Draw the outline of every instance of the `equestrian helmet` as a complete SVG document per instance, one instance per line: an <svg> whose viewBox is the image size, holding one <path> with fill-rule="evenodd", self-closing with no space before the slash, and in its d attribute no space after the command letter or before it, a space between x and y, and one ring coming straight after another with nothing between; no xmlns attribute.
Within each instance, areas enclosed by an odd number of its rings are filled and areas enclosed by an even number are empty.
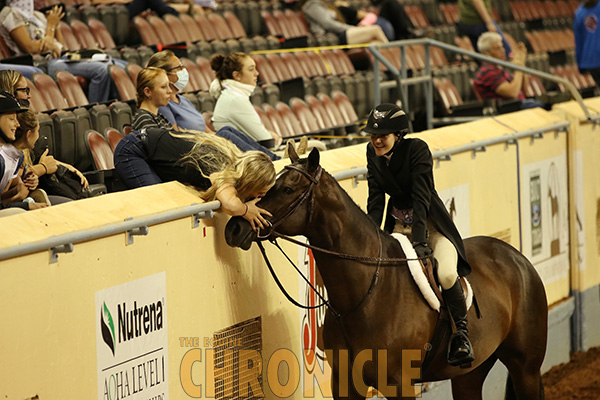
<svg viewBox="0 0 600 400"><path fill-rule="evenodd" d="M402 134L408 131L408 118L405 112L397 105L389 103L383 103L374 108L369 115L364 132L370 134L383 135L391 133Z"/></svg>

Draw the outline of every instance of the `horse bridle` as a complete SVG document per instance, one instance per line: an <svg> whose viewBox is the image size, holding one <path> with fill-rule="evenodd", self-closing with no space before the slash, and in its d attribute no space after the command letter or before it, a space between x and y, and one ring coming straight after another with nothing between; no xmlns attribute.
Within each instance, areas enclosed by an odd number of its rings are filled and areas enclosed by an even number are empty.
<svg viewBox="0 0 600 400"><path fill-rule="evenodd" d="M275 222L267 221L269 224L269 230L266 235L261 235L261 231L260 228L256 238L260 240L265 240L274 235L281 237L283 236L276 232L275 228L282 224L289 216L296 212L296 210L310 197L309 209L308 211L307 226L311 224L314 201L314 199L311 195L315 186L319 183L322 173L322 168L319 164L314 177L312 176L306 171L293 164L288 165L284 166L284 169L291 170L298 172L309 180L310 184L288 209L288 211L280 218Z"/></svg>

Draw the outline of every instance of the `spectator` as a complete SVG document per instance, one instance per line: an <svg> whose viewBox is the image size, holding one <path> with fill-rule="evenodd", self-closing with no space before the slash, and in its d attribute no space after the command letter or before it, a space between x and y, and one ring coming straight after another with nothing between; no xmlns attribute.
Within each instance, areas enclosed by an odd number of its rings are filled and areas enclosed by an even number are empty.
<svg viewBox="0 0 600 400"><path fill-rule="evenodd" d="M281 142L281 137L275 133L267 130L256 113L249 99L257 84L258 74L254 60L249 55L239 52L230 54L226 57L219 54L213 56L211 60L211 68L216 72L216 79L211 83L210 92L217 100L213 114L213 123L216 129L226 126L232 126L246 135L261 143L267 143L273 139L278 146Z"/></svg>
<svg viewBox="0 0 600 400"><path fill-rule="evenodd" d="M33 10L33 0L8 0L7 5L0 13L0 34L8 46L16 55L33 54L40 54L48 51L53 55L48 64L49 75L53 76L57 70L67 70L73 74L82 76L89 81L89 89L88 98L91 103L107 101L110 95L111 82L106 63L88 60L74 62L70 62L67 56L60 57L63 46L63 38L57 27L64 14L61 7L55 6L49 13L47 17L40 12ZM112 60L122 67L126 64L121 60Z"/></svg>
<svg viewBox="0 0 600 400"><path fill-rule="evenodd" d="M131 19L147 10L151 10L161 17L166 14L172 14L177 16L181 13L195 11L193 2L187 0L181 3L177 2L171 3L160 0L92 0L92 4L123 4L127 7L130 19Z"/></svg>
<svg viewBox="0 0 600 400"><path fill-rule="evenodd" d="M384 43L388 42L386 37L380 26L376 25L366 26L354 26L341 22L343 19L339 11L332 5L331 7L325 2L321 0L300 0L301 9L308 23L313 34L323 34L329 32L335 33L338 37L340 45L351 44Z"/></svg>
<svg viewBox="0 0 600 400"><path fill-rule="evenodd" d="M11 202L11 199L20 197L22 200L27 196L28 190L18 173L18 170L23 159L21 154L12 146L8 147L7 145L15 140L16 129L20 126L17 118L17 114L28 110L21 107L15 98L10 93L0 90L0 191L3 195L3 201L0 205L0 215L4 216L20 212L19 210L4 210L8 208L18 208L24 210L31 210L46 207L48 204L38 203L29 203L21 201ZM9 188L12 183L13 188Z"/></svg>
<svg viewBox="0 0 600 400"><path fill-rule="evenodd" d="M371 2L377 11L378 17L378 24L381 24L379 20L389 21L393 30L394 38L389 40L402 40L412 37L411 29L412 25L404 10L404 6L400 4L397 0L371 0Z"/></svg>
<svg viewBox="0 0 600 400"><path fill-rule="evenodd" d="M45 179L50 175L55 173L60 165L77 176L77 178L81 181L82 189L86 189L89 187L87 180L81 172L74 167L66 163L55 160L53 156L49 155L47 147L40 156L36 165L33 161L35 157L33 153L33 146L24 141L19 145L15 142L15 147L22 151L24 156L24 163L28 166L28 170L33 172L40 180L40 187L46 191L52 204L58 204L64 201L64 197L54 192L53 187L45 184ZM23 107L28 107L31 96L27 82L23 76L18 71L10 70L2 70L0 73L0 89L12 94ZM17 130L16 140L19 141L20 136L27 136L27 130L31 130L36 137L39 137L39 124L35 114L28 112L23 112L18 115L18 121L20 126Z"/></svg>
<svg viewBox="0 0 600 400"><path fill-rule="evenodd" d="M579 69L583 72L588 71L592 76L597 86L600 86L600 31L598 27L600 20L600 6L597 0L583 0L576 11L574 21L573 28L575 39L575 46L576 58Z"/></svg>
<svg viewBox="0 0 600 400"><path fill-rule="evenodd" d="M503 34L500 28L490 15L491 5L491 0L458 0L460 15L460 20L457 26L459 35L464 35L468 36L475 50L481 52L478 48L478 39L483 32L494 32L500 34L506 55L506 59L510 59L512 50L509 44Z"/></svg>
<svg viewBox="0 0 600 400"><path fill-rule="evenodd" d="M166 105L170 101L171 91L169 79L165 70L153 67L148 67L139 72L137 79L137 104L138 110L133 118L132 125L132 130L139 130L145 127L156 127L169 129L173 128L172 124L158 111L160 107Z"/></svg>
<svg viewBox="0 0 600 400"><path fill-rule="evenodd" d="M15 70L19 72L24 76L29 79L32 79L33 74L38 73L44 73L44 71L39 68L27 65L7 64L3 63L1 64L0 65L0 70Z"/></svg>
<svg viewBox="0 0 600 400"><path fill-rule="evenodd" d="M159 107L158 112L165 116L172 125L175 130L186 129L204 131L208 133L215 133L206 128L206 123L202 115L192 104L186 97L177 94L187 86L189 77L188 73L179 59L169 49L155 54L151 57L148 63L148 67L155 67L165 70L169 79L171 92L170 99L166 105ZM250 137L247 136L233 127L229 126L224 126L217 130L216 135L231 141L242 151L257 150L265 153L273 160L281 158L273 153Z"/></svg>
<svg viewBox="0 0 600 400"><path fill-rule="evenodd" d="M223 211L233 216L242 216L251 223L253 228L267 226L262 214L270 215L266 210L259 209L256 204L275 182L275 169L269 157L262 152L252 151L242 153L229 141L214 135L196 131L186 131L179 133L173 130L151 128L133 132L121 139L114 152L115 170L129 189L175 180L194 187L202 192L201 196L205 201L220 200Z"/></svg>
<svg viewBox="0 0 600 400"><path fill-rule="evenodd" d="M528 85L528 80L527 75L520 71L515 71L514 76L495 64L484 62L477 73L474 84L478 92L483 99L498 100L517 99L521 100L521 109L540 107L544 105L535 99L526 99L523 92ZM495 32L485 32L480 37L478 41L478 47L482 54L502 60L505 60L505 51L501 35ZM527 51L525 45L521 42L515 52L515 56L512 62L517 65L521 66L525 65Z"/></svg>

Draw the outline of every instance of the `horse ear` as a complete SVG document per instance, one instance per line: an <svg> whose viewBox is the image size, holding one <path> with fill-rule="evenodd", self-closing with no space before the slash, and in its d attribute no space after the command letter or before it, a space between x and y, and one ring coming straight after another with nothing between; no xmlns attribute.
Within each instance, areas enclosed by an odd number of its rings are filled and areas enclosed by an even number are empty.
<svg viewBox="0 0 600 400"><path fill-rule="evenodd" d="M308 170L314 170L319 166L320 160L320 154L317 148L315 148L317 147L313 148L308 157Z"/></svg>
<svg viewBox="0 0 600 400"><path fill-rule="evenodd" d="M300 157L298 155L296 151L294 142L293 140L289 140L286 147L287 153L291 161L291 163L295 163L299 161Z"/></svg>

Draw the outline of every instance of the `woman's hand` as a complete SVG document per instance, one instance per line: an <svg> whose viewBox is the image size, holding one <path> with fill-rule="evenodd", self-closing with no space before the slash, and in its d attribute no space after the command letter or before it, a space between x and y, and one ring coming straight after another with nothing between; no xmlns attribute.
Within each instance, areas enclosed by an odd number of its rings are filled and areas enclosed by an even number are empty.
<svg viewBox="0 0 600 400"><path fill-rule="evenodd" d="M84 190L88 190L89 188L89 183L85 176L77 169L74 167L72 167L72 171L71 172L75 173L80 179L82 185Z"/></svg>
<svg viewBox="0 0 600 400"><path fill-rule="evenodd" d="M35 190L37 187L39 183L39 181L38 176L32 171L28 171L25 178L23 181L24 185L26 186L29 191Z"/></svg>
<svg viewBox="0 0 600 400"><path fill-rule="evenodd" d="M245 212L242 216L245 219L250 223L253 230L263 229L269 225L267 221L261 214L272 216L270 212L256 206L256 203L262 199L257 198L244 203L247 208Z"/></svg>
<svg viewBox="0 0 600 400"><path fill-rule="evenodd" d="M56 5L48 12L46 16L48 29L56 29L60 21L65 15L62 7L58 5Z"/></svg>
<svg viewBox="0 0 600 400"><path fill-rule="evenodd" d="M39 162L39 164L43 165L46 169L46 173L49 174L56 172L58 166L57 162L52 155L48 155L49 149L48 150L47 148L41 156Z"/></svg>

